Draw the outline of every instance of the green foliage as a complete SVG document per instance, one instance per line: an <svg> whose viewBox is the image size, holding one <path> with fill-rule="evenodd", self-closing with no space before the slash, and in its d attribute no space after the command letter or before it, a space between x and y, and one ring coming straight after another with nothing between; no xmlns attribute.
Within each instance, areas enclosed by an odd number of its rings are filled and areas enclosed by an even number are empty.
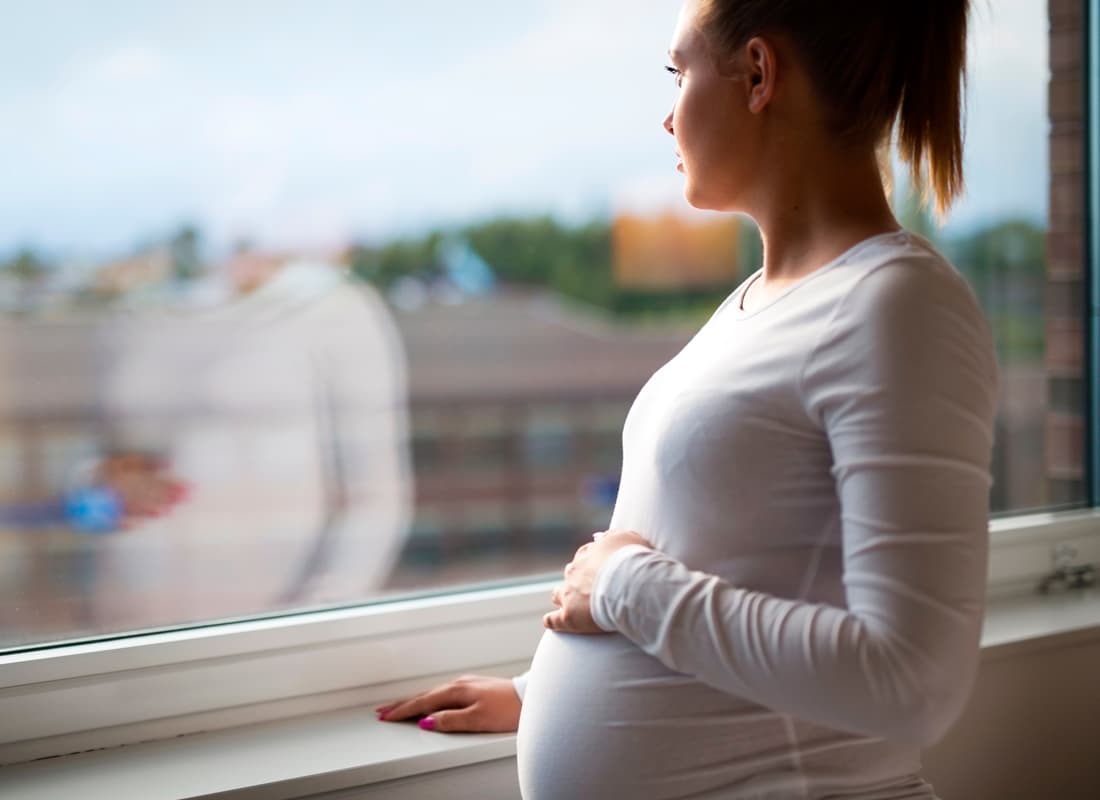
<svg viewBox="0 0 1100 800"><path fill-rule="evenodd" d="M738 240L737 262L738 268L738 282L742 281L763 266L763 241L758 227L749 219L743 218L739 220L740 230Z"/></svg>
<svg viewBox="0 0 1100 800"><path fill-rule="evenodd" d="M31 248L23 248L5 262L0 262L0 270L9 274L22 284L27 285L37 283L46 277L50 271L51 267L44 259Z"/></svg>
<svg viewBox="0 0 1100 800"><path fill-rule="evenodd" d="M439 231L433 231L422 237L397 239L379 247L355 246L350 255L352 273L363 280L387 289L401 277L412 277L428 279L438 276L441 272L437 251L444 234Z"/></svg>
<svg viewBox="0 0 1100 800"><path fill-rule="evenodd" d="M610 263L610 245L606 230L598 231L591 225L576 229L569 229L547 216L530 218L499 218L467 227L461 231L475 251L493 267L499 278L509 283L525 285L543 285L576 261L584 249L591 260Z"/></svg>
<svg viewBox="0 0 1100 800"><path fill-rule="evenodd" d="M602 219L571 226L545 215L532 217L499 217L448 231L435 229L422 236L401 238L376 247L360 246L352 251L352 273L385 289L405 275L431 281L444 273L439 254L440 242L455 236L463 238L490 265L500 282L511 285L544 287L561 295L623 317L706 316L730 293L732 285L686 290L641 290L618 287L614 281L611 223ZM957 239L938 243L971 283L996 330L1003 360L1040 358L1043 346L1042 297L1045 280L1045 233L1041 228L1022 220L1008 220ZM742 280L762 265L764 248L755 225L745 218L736 252L729 255L737 264L737 280ZM910 194L898 214L905 226L930 239L939 231L917 196Z"/></svg>
<svg viewBox="0 0 1100 800"><path fill-rule="evenodd" d="M951 242L946 248L948 255L970 282L992 325L996 338L999 355L1003 363L1036 360L1042 357L1044 345L1044 291L1046 280L1046 235L1043 229L1026 220L1007 220Z"/></svg>
<svg viewBox="0 0 1100 800"><path fill-rule="evenodd" d="M1045 280L1046 246L1046 231L1026 220L1008 220L980 230L975 233L952 242L947 248L948 252L963 273L967 275L979 296L984 299L1002 295L1009 285L1016 287L1041 287Z"/></svg>
<svg viewBox="0 0 1100 800"><path fill-rule="evenodd" d="M173 263L173 274L176 279L183 281L192 280L198 277L202 269L202 262L200 253L201 243L201 235L198 229L192 225L183 225L168 241L168 247Z"/></svg>
<svg viewBox="0 0 1100 800"><path fill-rule="evenodd" d="M419 238L402 238L376 247L360 246L353 249L351 257L353 275L386 289L404 275L429 280L443 274L438 255L439 243L453 234L462 238L491 266L499 281L507 285L545 287L569 299L591 305L617 315L631 317L706 316L726 297L732 286L685 290L641 290L620 288L614 281L611 222L599 219L570 227L547 215L531 217L500 217L472 224L451 232L435 230ZM762 246L754 225L746 219L737 252L729 255L737 262L742 277L759 267L762 259Z"/></svg>

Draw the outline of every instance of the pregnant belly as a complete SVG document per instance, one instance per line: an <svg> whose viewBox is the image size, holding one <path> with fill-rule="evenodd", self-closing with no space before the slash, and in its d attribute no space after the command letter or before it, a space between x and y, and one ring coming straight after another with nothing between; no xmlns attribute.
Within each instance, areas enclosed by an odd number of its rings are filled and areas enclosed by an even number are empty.
<svg viewBox="0 0 1100 800"><path fill-rule="evenodd" d="M583 798L677 798L731 797L730 791L747 791L758 797L799 780L797 758L790 745L788 724L784 716L710 688L687 676L673 672L620 635L581 636L546 632L534 658L523 705L516 755L524 800L579 800Z"/></svg>

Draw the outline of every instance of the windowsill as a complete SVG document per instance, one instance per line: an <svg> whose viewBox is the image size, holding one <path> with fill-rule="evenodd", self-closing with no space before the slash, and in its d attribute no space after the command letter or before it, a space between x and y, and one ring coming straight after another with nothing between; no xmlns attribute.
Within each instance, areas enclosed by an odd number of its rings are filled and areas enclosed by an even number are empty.
<svg viewBox="0 0 1100 800"><path fill-rule="evenodd" d="M359 707L106 750L72 755L7 767L0 771L0 795L32 800L77 796L89 800L115 800L140 797L144 800L186 800L262 790L263 798L298 798L515 756L514 735L442 735L422 731L414 725L378 722L370 707ZM983 658L999 658L1025 650L1070 646L1077 641L1100 637L1100 589L1047 597L1030 597L1000 600L990 606L983 636Z"/></svg>

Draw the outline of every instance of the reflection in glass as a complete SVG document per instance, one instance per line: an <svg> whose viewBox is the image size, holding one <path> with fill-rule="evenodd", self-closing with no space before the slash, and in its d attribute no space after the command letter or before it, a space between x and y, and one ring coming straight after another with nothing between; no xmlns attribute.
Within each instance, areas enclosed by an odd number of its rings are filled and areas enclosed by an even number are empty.
<svg viewBox="0 0 1100 800"><path fill-rule="evenodd" d="M661 68L675 10L641 15L633 0L583 2L352 4L327 17L300 3L258 17L243 4L222 4L216 12L132 1L49 12L49 4L25 4L4 19L17 71L0 88L0 143L7 191L0 198L0 646L198 622L553 572L609 518L620 470L622 426L634 396L650 375L681 348L731 290L760 266L762 245L750 220L692 212L684 203L671 140L660 126L673 90ZM936 242L969 279L996 333L1004 383L991 503L997 513L1082 503L1080 308L1083 162L1080 53L1062 47L1048 66L1050 25L1064 44L1081 33L1030 0L999 0L974 18L967 145L968 193L945 226L935 223L905 185L895 193L902 223Z"/></svg>
<svg viewBox="0 0 1100 800"><path fill-rule="evenodd" d="M357 600L381 586L400 552L407 522L410 490L405 437L405 364L390 314L375 292L330 263L268 259L245 253L221 265L207 279L177 289L166 301L151 295L140 306L127 288L91 312L76 305L59 321L26 314L3 321L5 349L18 368L8 411L11 435L24 451L22 488L7 498L4 535L21 554L22 567L0 583L4 631L33 631L40 636L100 633L234 617L287 608ZM112 264L99 274L122 274Z"/></svg>

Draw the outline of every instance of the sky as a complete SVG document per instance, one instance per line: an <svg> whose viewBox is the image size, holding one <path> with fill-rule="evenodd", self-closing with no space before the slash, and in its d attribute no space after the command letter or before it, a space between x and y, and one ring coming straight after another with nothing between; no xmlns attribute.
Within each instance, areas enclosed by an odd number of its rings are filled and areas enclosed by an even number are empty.
<svg viewBox="0 0 1100 800"><path fill-rule="evenodd" d="M101 0L0 0L6 36L0 63L0 254L28 244L56 254L107 255L125 253L193 221L215 245L247 239L272 247L324 247L387 237L500 213L551 213L570 220L625 211L684 210L671 140L660 125L675 97L665 54L680 3L673 0L404 0L399 3L374 0ZM948 223L950 233L1013 214L1043 221L1047 206L1047 26L1044 0L979 0L975 7L971 54L966 168L970 190Z"/></svg>

